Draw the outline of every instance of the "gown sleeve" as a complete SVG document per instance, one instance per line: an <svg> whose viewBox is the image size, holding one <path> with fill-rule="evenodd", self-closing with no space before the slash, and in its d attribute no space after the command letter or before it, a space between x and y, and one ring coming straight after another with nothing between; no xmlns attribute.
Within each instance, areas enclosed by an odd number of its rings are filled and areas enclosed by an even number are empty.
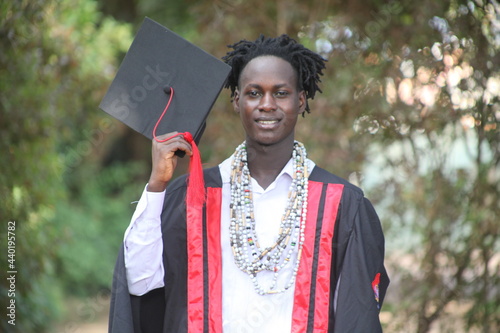
<svg viewBox="0 0 500 333"><path fill-rule="evenodd" d="M110 308L108 330L109 333L134 333L134 322L132 316L132 307L131 298L129 293L124 260L124 251L123 246L120 249L114 270L111 292Z"/></svg>
<svg viewBox="0 0 500 333"><path fill-rule="evenodd" d="M111 293L108 333L137 333L160 332L163 323L164 307L164 282L163 278L164 272L162 254L163 248L160 216L163 205L164 193L154 194L147 193L145 189L132 218L130 224L125 233L124 240L119 252L114 271Z"/></svg>
<svg viewBox="0 0 500 333"><path fill-rule="evenodd" d="M383 234L380 221L370 201L362 196L348 195L346 200L341 201L340 219L338 229L338 241L336 271L338 283L334 297L336 301L336 305L334 322L335 332L382 332L379 316L380 309L389 283L389 279L384 266L384 255L385 247Z"/></svg>

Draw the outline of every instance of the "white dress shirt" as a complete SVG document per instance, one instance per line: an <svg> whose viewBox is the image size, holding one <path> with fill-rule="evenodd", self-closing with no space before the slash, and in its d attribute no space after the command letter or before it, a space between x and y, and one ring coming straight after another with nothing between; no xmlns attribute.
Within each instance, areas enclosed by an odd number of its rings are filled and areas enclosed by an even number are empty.
<svg viewBox="0 0 500 333"><path fill-rule="evenodd" d="M223 184L222 191L221 224L222 268L223 279L222 294L223 331L228 332L290 332L293 307L294 286L282 293L262 296L256 292L249 276L236 266L229 242L229 214L231 157L219 165ZM165 192L157 193L147 192L145 188L124 238L127 278L130 294L142 295L153 289L164 286L164 271L162 259L163 249L160 218ZM256 225L256 233L262 248L272 245L278 235L281 218L286 206L288 192L292 179L293 166L291 159L271 185L264 189L252 178L253 201ZM280 272L277 288L282 288L290 279L296 258L293 257L289 265ZM258 281L264 287L270 285L274 273L263 271L258 274ZM314 168L314 163L307 159L309 172Z"/></svg>

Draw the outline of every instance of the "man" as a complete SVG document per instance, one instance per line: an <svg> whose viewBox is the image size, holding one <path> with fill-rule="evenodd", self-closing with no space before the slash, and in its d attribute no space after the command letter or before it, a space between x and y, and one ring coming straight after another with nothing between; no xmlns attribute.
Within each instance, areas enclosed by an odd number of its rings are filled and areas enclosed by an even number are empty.
<svg viewBox="0 0 500 333"><path fill-rule="evenodd" d="M384 240L379 220L371 204L357 187L315 165L306 155L305 147L294 139L296 121L300 115L309 112L308 100L317 92L325 60L285 35L276 38L259 37L255 42L241 41L231 46L233 50L223 58L232 68L227 84L232 93L234 110L239 114L247 137L233 155L217 167L205 170L206 201L203 207L185 206L186 180L184 176L172 181L177 159L175 153L178 149L192 155L191 145L182 137L170 132L153 142L153 165L150 178L125 235L124 246L119 256L115 273L109 332L381 332L378 316L389 281L383 264Z"/></svg>

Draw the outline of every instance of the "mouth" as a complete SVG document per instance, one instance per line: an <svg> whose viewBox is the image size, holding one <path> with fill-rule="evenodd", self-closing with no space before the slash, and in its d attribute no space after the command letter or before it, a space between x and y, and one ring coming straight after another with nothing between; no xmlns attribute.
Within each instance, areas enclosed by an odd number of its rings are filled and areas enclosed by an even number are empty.
<svg viewBox="0 0 500 333"><path fill-rule="evenodd" d="M277 124L279 121L275 119L273 120L257 120L256 122L262 125L270 125Z"/></svg>
<svg viewBox="0 0 500 333"><path fill-rule="evenodd" d="M279 119L256 119L256 122L259 128L267 130L275 129L280 121Z"/></svg>

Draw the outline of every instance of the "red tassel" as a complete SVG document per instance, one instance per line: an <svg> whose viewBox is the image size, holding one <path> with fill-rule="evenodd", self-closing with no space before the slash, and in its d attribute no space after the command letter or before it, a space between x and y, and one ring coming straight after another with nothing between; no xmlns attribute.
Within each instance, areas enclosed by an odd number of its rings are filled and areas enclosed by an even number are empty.
<svg viewBox="0 0 500 333"><path fill-rule="evenodd" d="M203 206L205 199L205 187L204 183L203 170L202 166L200 153L195 141L192 136L189 132L182 133L185 140L191 144L192 148L193 155L191 157L189 167L188 186L186 196L186 205L194 205L198 207Z"/></svg>
<svg viewBox="0 0 500 333"><path fill-rule="evenodd" d="M193 154L191 157L189 166L188 185L186 196L186 204L198 207L202 207L205 200L205 190L203 172L200 153L195 141L194 140L190 132L179 133L168 138L161 140L157 139L156 132L158 126L168 109L174 96L174 91L172 87L169 87L169 94L170 96L168 102L153 129L153 137L158 142L164 142L178 135L183 135L184 139L191 144Z"/></svg>

